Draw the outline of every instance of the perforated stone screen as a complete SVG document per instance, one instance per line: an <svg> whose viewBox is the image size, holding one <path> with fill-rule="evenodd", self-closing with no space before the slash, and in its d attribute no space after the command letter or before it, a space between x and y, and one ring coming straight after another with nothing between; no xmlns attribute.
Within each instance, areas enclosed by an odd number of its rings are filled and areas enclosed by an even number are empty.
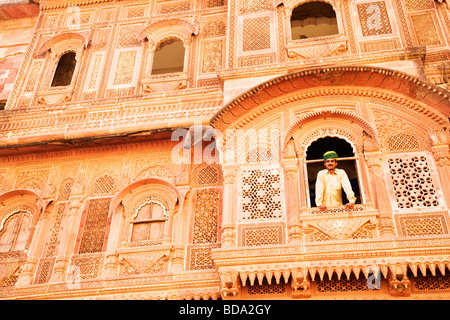
<svg viewBox="0 0 450 320"><path fill-rule="evenodd" d="M418 156L404 155L388 159L390 173L394 187L395 199L399 209L417 208L430 208L439 206L438 196L433 182L427 157L423 156Z"/></svg>
<svg viewBox="0 0 450 320"><path fill-rule="evenodd" d="M281 185L279 169L274 168L270 169L262 169L244 170L242 173L242 219L255 219L278 218L282 218L281 193Z"/></svg>

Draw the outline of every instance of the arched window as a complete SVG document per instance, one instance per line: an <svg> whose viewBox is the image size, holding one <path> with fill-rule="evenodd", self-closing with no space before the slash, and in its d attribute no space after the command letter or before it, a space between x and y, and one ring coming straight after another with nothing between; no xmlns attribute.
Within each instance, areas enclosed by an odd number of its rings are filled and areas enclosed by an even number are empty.
<svg viewBox="0 0 450 320"><path fill-rule="evenodd" d="M25 250L27 241L30 234L31 228L32 219L30 213L24 210L20 210L8 216L7 216L5 220L1 222L0 227L0 252L21 251Z"/></svg>
<svg viewBox="0 0 450 320"><path fill-rule="evenodd" d="M152 75L183 72L184 68L185 47L182 41L177 39L169 39L159 44L156 49L154 55L152 67Z"/></svg>
<svg viewBox="0 0 450 320"><path fill-rule="evenodd" d="M319 171L325 168L323 158L323 154L328 151L335 151L338 155L338 164L337 168L342 169L345 171L349 179L356 197L356 204L361 204L360 188L358 179L358 175L356 167L356 158L354 154L352 146L345 140L335 137L325 137L317 140L311 144L307 150L307 155L306 160L308 180L310 195L310 201L311 207L315 207L315 188L316 178ZM344 193L342 197L344 205L348 201Z"/></svg>
<svg viewBox="0 0 450 320"><path fill-rule="evenodd" d="M157 200L150 200L138 209L134 218L131 222L132 226L131 238L131 242L139 241L156 240L161 240L164 236L165 223L167 219L167 214L165 206Z"/></svg>
<svg viewBox="0 0 450 320"><path fill-rule="evenodd" d="M54 74L52 82L51 87L66 86L70 85L72 81L73 76L76 64L76 52L67 52L60 57L57 67Z"/></svg>
<svg viewBox="0 0 450 320"><path fill-rule="evenodd" d="M325 36L329 35L338 34L339 32L337 21L336 14L332 6L327 3L319 1L314 1L302 4L298 6L292 11L291 20L291 35L293 40Z"/></svg>

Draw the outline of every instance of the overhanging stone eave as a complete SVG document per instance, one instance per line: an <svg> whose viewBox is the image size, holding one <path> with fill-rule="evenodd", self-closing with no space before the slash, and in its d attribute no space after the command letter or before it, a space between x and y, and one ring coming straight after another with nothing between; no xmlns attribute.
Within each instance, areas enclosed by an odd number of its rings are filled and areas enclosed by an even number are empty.
<svg viewBox="0 0 450 320"><path fill-rule="evenodd" d="M439 235L431 238L415 237L408 237L388 239L357 239L338 241L327 241L311 243L297 243L263 246L222 248L212 249L212 258L219 272L257 273L262 272L267 275L277 272L290 272L294 269L305 268L312 272L317 272L321 268L332 273L346 267L355 272L373 266L390 268L397 265L402 265L416 274L418 268L426 272L427 268L432 275L437 268L445 271L445 267L450 270L450 235Z"/></svg>
<svg viewBox="0 0 450 320"><path fill-rule="evenodd" d="M210 122L211 126L221 130L228 128L238 119L247 115L254 109L265 103L279 99L295 92L318 88L351 87L369 90L390 92L394 95L411 99L429 106L446 117L450 117L450 93L446 90L435 85L430 82L396 70L371 66L349 66L319 67L292 72L266 81L248 90L229 102L213 115Z"/></svg>

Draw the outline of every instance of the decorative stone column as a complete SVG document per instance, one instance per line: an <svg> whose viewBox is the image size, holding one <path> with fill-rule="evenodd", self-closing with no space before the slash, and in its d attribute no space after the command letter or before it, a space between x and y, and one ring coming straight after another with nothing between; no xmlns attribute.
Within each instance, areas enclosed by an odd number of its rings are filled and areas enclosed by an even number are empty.
<svg viewBox="0 0 450 320"><path fill-rule="evenodd" d="M15 284L16 287L20 287L29 285L32 283L34 274L35 272L38 261L38 258L36 258L30 257L24 265L16 283Z"/></svg>
<svg viewBox="0 0 450 320"><path fill-rule="evenodd" d="M67 269L69 262L69 257L73 254L72 250L75 243L78 230L79 220L81 216L82 200L83 200L81 196L75 196L71 197L69 207L68 216L64 224L63 230L65 230L62 235L58 252L59 252L55 262L55 266L50 282L57 282L64 281Z"/></svg>
<svg viewBox="0 0 450 320"><path fill-rule="evenodd" d="M171 227L169 229L173 237L173 241L172 241L174 245L172 249L171 262L170 266L171 271L176 272L180 272L184 270L184 266L185 248L183 244L183 237L186 231L184 230L185 224L182 220L182 216L183 214L181 210L171 210L169 214L173 222ZM187 192L182 192L183 198ZM182 207L183 208L185 207L183 202Z"/></svg>
<svg viewBox="0 0 450 320"><path fill-rule="evenodd" d="M392 213L392 209L390 205L390 198L387 192L382 167L381 153L378 151L376 152L366 152L365 155L370 175L369 179L372 185L373 197L376 207L380 213L379 228L380 236L384 238L390 238L395 236Z"/></svg>
<svg viewBox="0 0 450 320"><path fill-rule="evenodd" d="M105 255L105 260L104 267L102 271L102 277L106 278L111 277L117 276L117 271L119 267L119 256L117 250L120 246L122 242L122 235L125 222L125 211L123 205L119 204L114 210L112 214L112 219L109 234L107 247Z"/></svg>
<svg viewBox="0 0 450 320"><path fill-rule="evenodd" d="M282 163L284 171L285 196L286 202L286 215L288 235L288 241L291 243L300 243L302 240L302 228L299 216L300 201L299 194L299 182L298 178L299 174L299 170L297 158L290 158L288 159L283 159Z"/></svg>
<svg viewBox="0 0 450 320"><path fill-rule="evenodd" d="M169 216L171 217L172 223L169 229L168 229L170 233L169 238L173 245L171 252L170 271L175 272L181 272L184 270L185 252L185 243L189 233L189 224L188 219L190 215L190 209L192 206L192 193L188 184L189 176L188 166L183 164L177 178L178 184L176 186L179 192L179 204L174 209L169 212Z"/></svg>
<svg viewBox="0 0 450 320"><path fill-rule="evenodd" d="M436 162L438 174L440 179L442 190L443 195L446 201L446 203L450 203L450 184L448 183L450 180L450 149L449 145L438 145L432 147L433 156Z"/></svg>
<svg viewBox="0 0 450 320"><path fill-rule="evenodd" d="M113 277L117 276L118 272L119 264L119 254L116 252L109 252L111 253L106 253L104 267L102 273L102 277L105 278Z"/></svg>
<svg viewBox="0 0 450 320"><path fill-rule="evenodd" d="M33 279L39 260L39 258L42 254L42 250L45 243L45 239L49 220L50 213L54 206L50 206L50 210L48 207L43 214L42 213L35 229L34 235L28 251L28 257L27 261L24 265L22 270L15 285L17 287L29 285L32 283Z"/></svg>
<svg viewBox="0 0 450 320"><path fill-rule="evenodd" d="M223 191L223 204L222 227L222 247L232 247L236 246L236 228L235 224L236 218L236 182L237 166L234 164L230 164L222 166L224 186Z"/></svg>

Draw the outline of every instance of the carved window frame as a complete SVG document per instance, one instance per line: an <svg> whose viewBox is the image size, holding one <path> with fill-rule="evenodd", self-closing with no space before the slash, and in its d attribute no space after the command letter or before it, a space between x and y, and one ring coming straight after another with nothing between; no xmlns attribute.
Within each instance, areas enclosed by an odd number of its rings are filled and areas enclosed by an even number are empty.
<svg viewBox="0 0 450 320"><path fill-rule="evenodd" d="M305 39L292 39L291 19L294 9L302 5L312 1L304 0L298 1L289 1L285 6L286 37L287 37L289 43L293 44L294 43L299 44L306 41L311 40L317 41L342 37L345 36L345 26L341 10L339 5L336 1L320 0L313 0L316 2L323 2L331 5L335 13L337 22L338 32L337 34L328 35Z"/></svg>
<svg viewBox="0 0 450 320"><path fill-rule="evenodd" d="M440 212L448 210L445 202L440 180L434 158L429 151L419 151L409 152L404 152L390 153L384 156L383 160L384 166L384 173L387 177L386 182L389 196L391 200L391 205L395 214L408 214L420 212ZM437 205L428 207L417 206L402 208L398 205L398 200L395 194L395 184L389 163L389 159L399 158L398 159L412 158L413 157L425 157L428 167L428 171L432 184L434 187L436 196L438 203Z"/></svg>
<svg viewBox="0 0 450 320"><path fill-rule="evenodd" d="M7 214L3 218L0 223L0 237L7 229L8 220L18 215L18 220L14 222L14 226L8 226L14 229L14 233L12 241L10 243L10 249L7 251L0 251L0 253L3 253L19 251L24 251L27 249L30 237L32 234L31 225L33 218L31 211L23 208L18 208L12 210ZM25 242L25 246L23 250L10 250L15 248L17 244L17 240L20 234L19 229L22 225L23 221L25 215L28 215L30 219L30 225L28 231L27 239Z"/></svg>
<svg viewBox="0 0 450 320"><path fill-rule="evenodd" d="M68 42L63 44L58 44L51 48L49 54L50 66L47 71L46 75L43 82L44 90L53 90L73 88L77 82L81 68L82 57L83 55L84 47L77 42L72 42ZM75 66L70 84L66 86L62 86L52 87L51 85L54 78L57 67L62 56L70 52L75 52Z"/></svg>
<svg viewBox="0 0 450 320"><path fill-rule="evenodd" d="M134 214L130 223L130 229L128 235L128 243L136 244L140 242L142 243L146 242L150 243L159 241L164 242L164 238L167 232L166 227L167 222L169 219L169 215L167 205L158 199L153 197L146 199L135 209ZM147 205L157 205L163 208L163 218L153 218L145 219L138 219L138 215L140 210ZM147 239L141 239L133 240L134 227L138 224L149 224L149 231ZM152 238L150 232L152 223L159 223L163 222L163 230L162 237L156 238Z"/></svg>
<svg viewBox="0 0 450 320"><path fill-rule="evenodd" d="M306 146L302 161L303 163L304 181L306 193L307 208L312 209L318 208L316 206L312 206L311 194L311 190L309 185L308 164L315 163L323 162L323 159L319 159L309 160L306 159L306 153L311 145L313 143L322 138L328 137L337 138L345 141L352 147L354 156L350 157L346 157L338 158L338 161L354 161L354 166L356 174L357 181L359 189L359 194L357 198L356 205L364 205L366 202L363 183L360 160L360 156L357 150L351 141L346 137L339 135L325 134L325 135L316 137L316 139L310 141L310 143ZM335 209L339 210L339 208L327 208L330 209ZM337 151L337 152L339 156L339 151ZM344 196L343 201L345 202ZM325 168L319 169L321 170Z"/></svg>

